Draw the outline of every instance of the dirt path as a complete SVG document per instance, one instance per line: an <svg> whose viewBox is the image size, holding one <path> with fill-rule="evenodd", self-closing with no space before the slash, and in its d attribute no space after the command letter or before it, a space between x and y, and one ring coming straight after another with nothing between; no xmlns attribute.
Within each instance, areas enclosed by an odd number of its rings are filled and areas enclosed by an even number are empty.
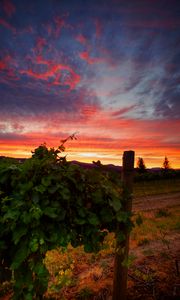
<svg viewBox="0 0 180 300"><path fill-rule="evenodd" d="M180 192L175 192L177 193L164 194L148 196L138 197L140 198L135 198L133 202L133 211L145 211L154 210L158 209L163 208L178 206L180 205Z"/></svg>

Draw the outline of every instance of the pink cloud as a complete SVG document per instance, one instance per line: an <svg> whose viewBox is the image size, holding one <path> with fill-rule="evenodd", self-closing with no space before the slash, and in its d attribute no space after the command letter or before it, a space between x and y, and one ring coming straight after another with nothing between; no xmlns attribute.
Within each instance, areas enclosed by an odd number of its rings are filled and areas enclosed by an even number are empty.
<svg viewBox="0 0 180 300"><path fill-rule="evenodd" d="M17 122L13 123L12 124L12 128L16 131L22 131L24 128L24 126Z"/></svg>
<svg viewBox="0 0 180 300"><path fill-rule="evenodd" d="M86 45L87 41L87 39L81 34L79 34L76 38L77 41L84 45Z"/></svg>
<svg viewBox="0 0 180 300"><path fill-rule="evenodd" d="M9 0L3 0L3 8L8 17L10 17L15 13L16 9L13 3Z"/></svg>
<svg viewBox="0 0 180 300"><path fill-rule="evenodd" d="M114 117L119 117L125 114L126 113L127 113L138 107L138 106L136 103L135 105L131 105L127 107L125 107L119 110L112 112L111 116L112 115Z"/></svg>
<svg viewBox="0 0 180 300"><path fill-rule="evenodd" d="M96 105L84 105L83 107L82 105L81 114L82 115L84 120L86 120L86 121L90 119L94 116L97 115L98 112L100 111L98 106Z"/></svg>
<svg viewBox="0 0 180 300"><path fill-rule="evenodd" d="M34 55L33 56L27 55L26 58L29 62L30 60L33 67L34 68L30 67L29 69L20 71L21 74L25 74L34 78L34 79L38 79L42 80L47 81L49 87L55 85L64 86L69 85L70 89L74 89L80 81L81 78L80 75L75 72L70 66L63 64L60 63L56 61L57 54L55 51L55 49L51 49L51 51L55 52L55 56L54 60L50 60L43 58L43 53L45 50L47 54L49 50L50 52L49 46L47 40L41 37L37 39L35 47L32 50ZM43 65L47 67L42 71L41 72L37 71L39 69L39 65Z"/></svg>
<svg viewBox="0 0 180 300"><path fill-rule="evenodd" d="M33 34L34 32L34 30L32 26L30 25L26 27L25 27L18 32L20 34L28 34L26 33L30 34Z"/></svg>
<svg viewBox="0 0 180 300"><path fill-rule="evenodd" d="M64 14L60 16L59 15L54 17L53 20L54 21L50 23L48 22L43 24L43 26L47 32L48 36L52 36L56 38L58 38L63 28L70 29L72 29L72 27L69 23L68 25L65 19L67 18L68 14Z"/></svg>
<svg viewBox="0 0 180 300"><path fill-rule="evenodd" d="M51 35L52 31L52 26L50 24L46 24L45 27L48 33L48 35Z"/></svg>
<svg viewBox="0 0 180 300"><path fill-rule="evenodd" d="M37 55L36 60L37 64L41 64L48 65L51 63L49 61L44 59L42 55Z"/></svg>
<svg viewBox="0 0 180 300"><path fill-rule="evenodd" d="M15 35L16 31L16 28L15 28L10 24L6 21L4 19L0 18L0 25L1 25L6 28L13 32Z"/></svg>
<svg viewBox="0 0 180 300"><path fill-rule="evenodd" d="M103 62L102 58L98 58L96 57L94 58L90 57L89 53L87 52L89 51L84 51L80 53L79 52L79 57L83 60L85 60L88 64L92 64L99 63Z"/></svg>
<svg viewBox="0 0 180 300"><path fill-rule="evenodd" d="M46 46L48 45L48 43L46 39L42 37L38 37L36 40L36 44L35 45L31 50L33 53L34 54L32 58L30 55L25 56L27 57L26 58L34 63L34 60L38 57L39 59L43 60L42 54L43 50L48 48L50 46ZM35 59L34 57L35 55Z"/></svg>
<svg viewBox="0 0 180 300"><path fill-rule="evenodd" d="M80 75L79 75L70 67L66 65L60 64L56 64L50 65L48 61L47 62L43 60L44 63L47 63L48 67L48 71L47 71L43 73L34 72L34 71L30 69L28 70L21 70L20 72L21 74L25 74L34 78L35 79L39 79L47 81L51 78L52 79L53 77L53 82L50 84L55 85L67 85L71 88L69 89L74 89L80 81ZM62 82L61 78L62 72L63 70L68 71L68 76Z"/></svg>
<svg viewBox="0 0 180 300"><path fill-rule="evenodd" d="M40 53L41 53L44 47L47 43L48 42L44 39L46 38L41 38L40 36L37 40L36 47L37 52Z"/></svg>
<svg viewBox="0 0 180 300"><path fill-rule="evenodd" d="M92 64L104 62L104 60L101 56L101 58L97 57L91 57L90 54L92 51L92 46L90 42L83 36L85 35L79 34L80 35L76 36L76 40L84 46L85 50L79 53L79 57L83 60L85 60L88 64ZM98 24L96 30L96 35L100 34L100 25L101 24L97 23Z"/></svg>
<svg viewBox="0 0 180 300"><path fill-rule="evenodd" d="M102 25L98 19L95 20L96 33L96 37L99 38L101 37L102 31Z"/></svg>
<svg viewBox="0 0 180 300"><path fill-rule="evenodd" d="M6 69L7 65L6 65L5 61L1 60L0 61L0 71Z"/></svg>
<svg viewBox="0 0 180 300"><path fill-rule="evenodd" d="M3 76L0 77L0 82L10 83L9 82L10 80L14 80L15 81L19 79L15 71L14 67L16 67L16 64L13 58L9 55L5 55L0 61L0 72L3 72Z"/></svg>
<svg viewBox="0 0 180 300"><path fill-rule="evenodd" d="M55 34L56 39L59 35L63 27L65 27L65 22L63 18L58 16L57 15L54 19L56 25Z"/></svg>

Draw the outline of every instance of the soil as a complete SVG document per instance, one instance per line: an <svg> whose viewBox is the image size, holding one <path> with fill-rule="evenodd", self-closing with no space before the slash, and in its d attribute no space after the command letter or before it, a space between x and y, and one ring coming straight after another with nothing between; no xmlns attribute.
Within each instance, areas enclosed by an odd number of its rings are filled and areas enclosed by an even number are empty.
<svg viewBox="0 0 180 300"><path fill-rule="evenodd" d="M180 192L174 192L176 193L164 194L150 196L146 196L135 198L133 202L133 211L137 212L138 211L143 211L154 210L164 208L168 208L178 206L180 206Z"/></svg>

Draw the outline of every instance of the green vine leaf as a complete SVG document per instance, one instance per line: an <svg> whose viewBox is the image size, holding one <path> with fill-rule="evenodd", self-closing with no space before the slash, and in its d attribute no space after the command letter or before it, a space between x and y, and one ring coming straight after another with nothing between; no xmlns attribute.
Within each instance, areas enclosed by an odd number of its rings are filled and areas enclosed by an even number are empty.
<svg viewBox="0 0 180 300"><path fill-rule="evenodd" d="M100 223L99 219L95 214L91 214L88 216L88 220L90 224L95 225L99 225Z"/></svg>
<svg viewBox="0 0 180 300"><path fill-rule="evenodd" d="M29 246L29 247L32 252L36 252L37 251L39 247L39 243L37 238L34 238L30 241Z"/></svg>
<svg viewBox="0 0 180 300"><path fill-rule="evenodd" d="M20 227L16 229L15 230L13 233L13 240L15 245L17 245L21 238L25 235L26 235L28 229L26 228L28 227Z"/></svg>
<svg viewBox="0 0 180 300"><path fill-rule="evenodd" d="M119 211L118 213L117 211L116 217L118 222L121 222L126 223L129 219L129 214L128 213L123 211Z"/></svg>
<svg viewBox="0 0 180 300"><path fill-rule="evenodd" d="M143 221L142 217L139 213L138 216L137 216L135 221L138 226L140 226L143 222Z"/></svg>
<svg viewBox="0 0 180 300"><path fill-rule="evenodd" d="M33 300L33 296L30 292L24 296L25 298L23 299L28 300Z"/></svg>
<svg viewBox="0 0 180 300"><path fill-rule="evenodd" d="M83 225L87 222L85 221L87 220L79 218L75 218L74 222L77 224L82 225Z"/></svg>
<svg viewBox="0 0 180 300"><path fill-rule="evenodd" d="M111 200L109 200L109 205L113 207L114 211L117 212L121 209L122 205L121 204L120 199L115 197L116 198L114 198Z"/></svg>
<svg viewBox="0 0 180 300"><path fill-rule="evenodd" d="M102 210L100 212L101 218L104 224L105 223L111 223L113 219L113 215L110 209L106 208L102 208Z"/></svg>
<svg viewBox="0 0 180 300"><path fill-rule="evenodd" d="M18 269L21 264L25 261L28 256L30 252L28 246L27 247L27 242L23 242L25 243L21 243L21 246L20 244L19 248L15 254L13 261L11 265L11 269L16 270L14 269Z"/></svg>
<svg viewBox="0 0 180 300"><path fill-rule="evenodd" d="M44 215L49 216L47 217L53 218L53 219L58 217L57 213L56 212L56 208L48 207L46 207L43 211Z"/></svg>

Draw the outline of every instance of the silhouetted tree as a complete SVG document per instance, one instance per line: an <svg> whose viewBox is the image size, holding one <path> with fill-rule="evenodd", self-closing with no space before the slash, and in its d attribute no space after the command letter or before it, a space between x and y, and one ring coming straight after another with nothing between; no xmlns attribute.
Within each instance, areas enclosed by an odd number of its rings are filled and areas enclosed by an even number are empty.
<svg viewBox="0 0 180 300"><path fill-rule="evenodd" d="M138 172L141 173L142 173L146 172L146 168L143 158L139 157L137 163Z"/></svg>
<svg viewBox="0 0 180 300"><path fill-rule="evenodd" d="M167 171L168 170L170 170L170 164L168 159L165 155L165 158L163 164L163 169Z"/></svg>
<svg viewBox="0 0 180 300"><path fill-rule="evenodd" d="M102 165L101 161L99 160L95 161L92 161L94 165L98 166L99 167L103 166Z"/></svg>

